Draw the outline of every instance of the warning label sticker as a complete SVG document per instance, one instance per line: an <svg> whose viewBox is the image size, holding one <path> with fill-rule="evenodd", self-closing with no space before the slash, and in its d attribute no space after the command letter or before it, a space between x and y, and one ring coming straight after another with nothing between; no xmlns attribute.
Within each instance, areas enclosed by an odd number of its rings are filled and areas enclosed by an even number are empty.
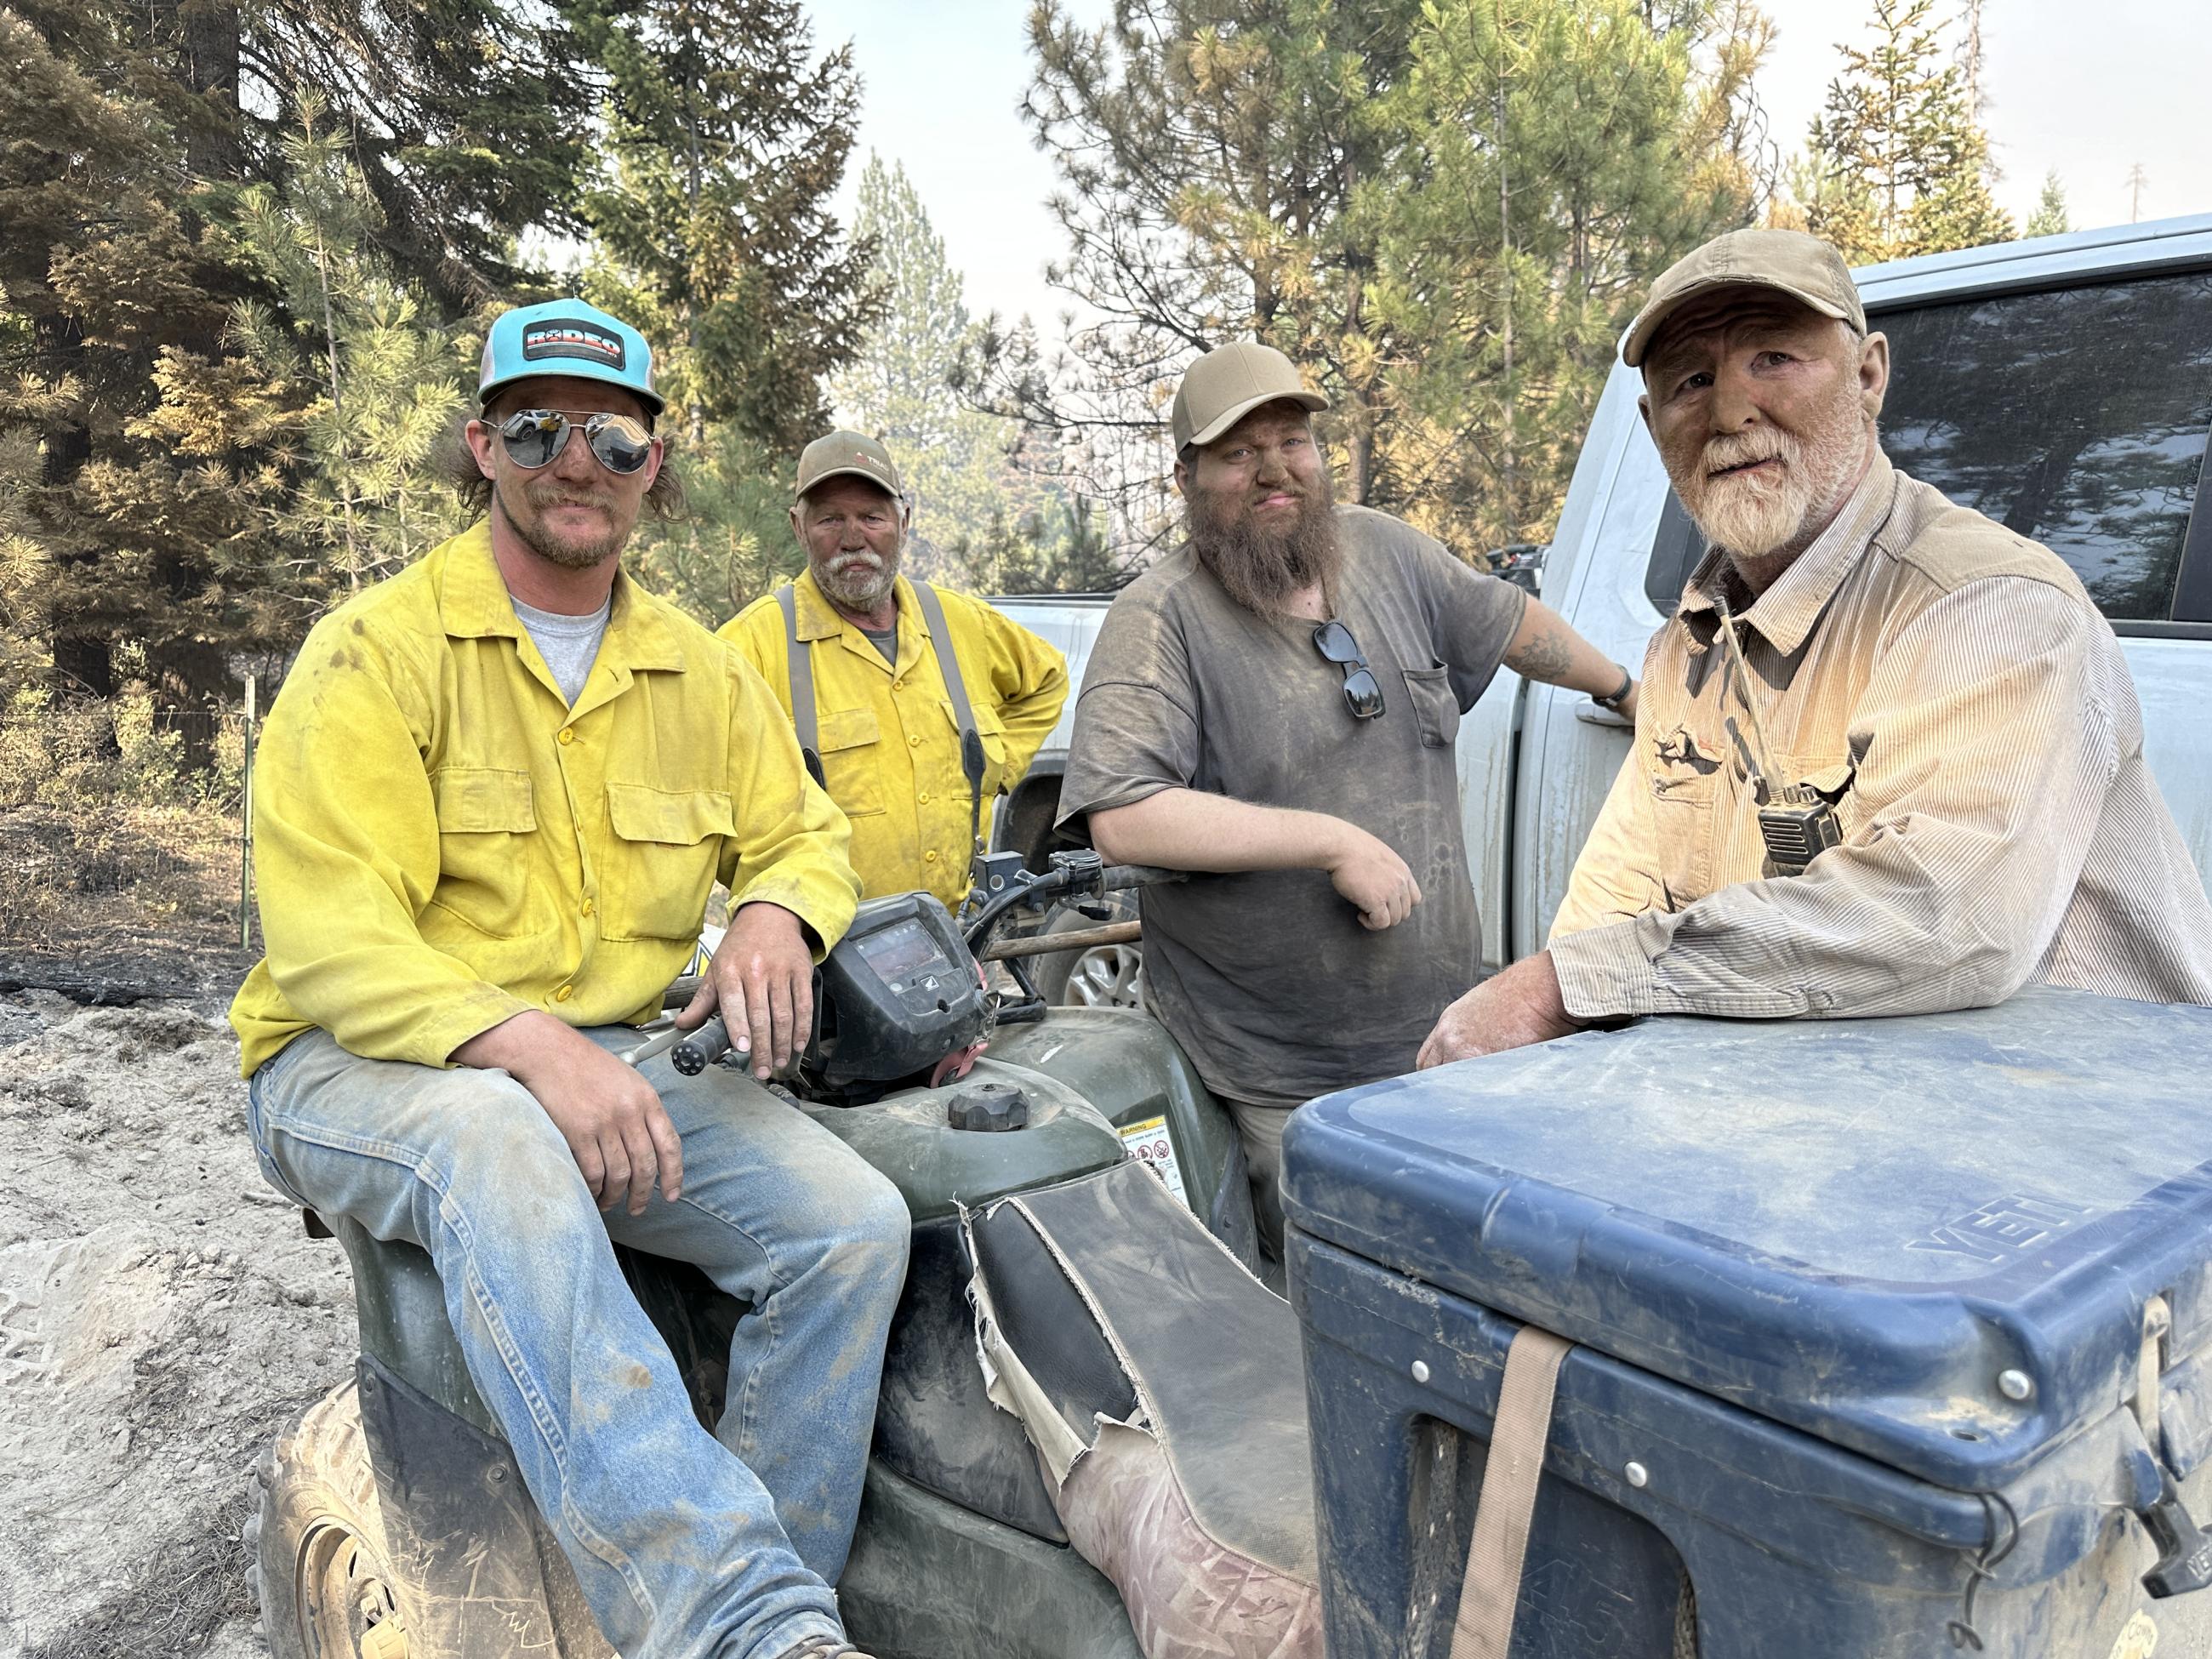
<svg viewBox="0 0 2212 1659"><path fill-rule="evenodd" d="M1177 1200L1190 1206L1164 1116L1153 1117L1121 1127L1120 1133L1129 1155L1152 1170L1164 1182Z"/></svg>

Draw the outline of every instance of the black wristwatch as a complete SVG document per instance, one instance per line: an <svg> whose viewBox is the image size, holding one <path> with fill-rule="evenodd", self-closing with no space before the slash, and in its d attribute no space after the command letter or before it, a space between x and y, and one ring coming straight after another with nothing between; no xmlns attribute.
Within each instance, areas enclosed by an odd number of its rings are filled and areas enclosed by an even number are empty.
<svg viewBox="0 0 2212 1659"><path fill-rule="evenodd" d="M1624 666L1621 685L1613 693L1607 696L1593 696L1591 701L1597 705L1614 713L1620 713L1621 702L1629 696L1635 684L1632 673Z"/></svg>

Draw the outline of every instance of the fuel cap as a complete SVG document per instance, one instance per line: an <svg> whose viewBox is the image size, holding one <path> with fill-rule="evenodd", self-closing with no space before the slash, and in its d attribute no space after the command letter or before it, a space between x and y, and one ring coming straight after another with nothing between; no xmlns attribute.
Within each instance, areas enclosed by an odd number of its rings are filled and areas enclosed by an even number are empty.
<svg viewBox="0 0 2212 1659"><path fill-rule="evenodd" d="M950 1097L945 1109L948 1125L957 1130L983 1132L1014 1131L1024 1127L1029 1121L1030 1104L1024 1091L1014 1085L999 1082L983 1082L965 1086Z"/></svg>

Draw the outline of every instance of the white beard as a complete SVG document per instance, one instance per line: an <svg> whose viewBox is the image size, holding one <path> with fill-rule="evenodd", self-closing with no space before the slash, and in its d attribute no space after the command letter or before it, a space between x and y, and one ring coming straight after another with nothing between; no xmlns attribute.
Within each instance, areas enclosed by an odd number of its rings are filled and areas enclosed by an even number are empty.
<svg viewBox="0 0 2212 1659"><path fill-rule="evenodd" d="M872 611L893 590L898 561L896 555L887 560L879 559L872 552L865 550L854 553L840 552L814 567L814 580L833 604L849 611Z"/></svg>
<svg viewBox="0 0 2212 1659"><path fill-rule="evenodd" d="M1836 418L1821 422L1814 438L1802 441L1776 430L1719 440L1705 447L1692 478L1675 481L1686 510L1710 542L1741 558L1756 559L1797 542L1811 523L1823 522L1840 507L1842 496L1857 476L1871 432L1860 408L1856 387L1847 387ZM1711 470L1771 457L1780 459L1780 471L1711 477Z"/></svg>

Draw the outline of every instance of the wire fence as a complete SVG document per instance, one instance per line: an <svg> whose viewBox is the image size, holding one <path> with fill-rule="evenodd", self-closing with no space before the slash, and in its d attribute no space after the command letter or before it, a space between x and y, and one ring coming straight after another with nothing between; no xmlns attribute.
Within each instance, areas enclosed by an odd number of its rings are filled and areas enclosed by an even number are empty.
<svg viewBox="0 0 2212 1659"><path fill-rule="evenodd" d="M233 956L252 945L249 766L253 721L249 710L196 711L156 710L149 699L125 696L105 702L77 701L0 713L0 948L13 958L27 953L73 959L104 954L171 963L198 956Z"/></svg>

